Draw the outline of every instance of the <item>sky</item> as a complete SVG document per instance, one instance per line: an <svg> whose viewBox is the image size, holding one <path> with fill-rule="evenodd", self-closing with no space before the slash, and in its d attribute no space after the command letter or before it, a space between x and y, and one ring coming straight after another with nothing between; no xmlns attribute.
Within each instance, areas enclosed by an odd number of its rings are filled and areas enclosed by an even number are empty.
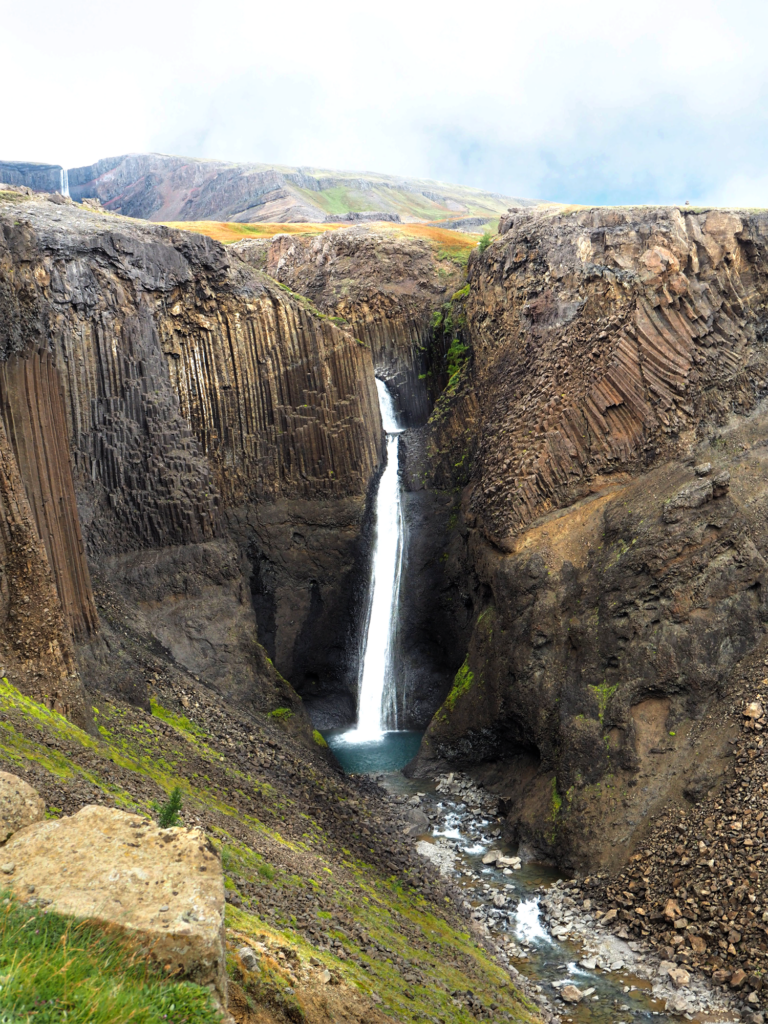
<svg viewBox="0 0 768 1024"><path fill-rule="evenodd" d="M768 3L764 0L645 0L641 3L600 0L543 0L448 3L394 0L381 4L328 0L324 3L264 3L259 0L184 1L134 0L130 5L80 0L38 0L33 6L0 0L0 159L44 161L73 167L123 153L152 151L196 157L390 173L477 186L511 196L587 204L662 203L768 206Z"/></svg>

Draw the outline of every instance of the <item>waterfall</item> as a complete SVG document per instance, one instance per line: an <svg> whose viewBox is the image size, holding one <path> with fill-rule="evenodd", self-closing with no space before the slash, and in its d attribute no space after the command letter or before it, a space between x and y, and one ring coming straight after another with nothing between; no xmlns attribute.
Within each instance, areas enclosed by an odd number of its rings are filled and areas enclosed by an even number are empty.
<svg viewBox="0 0 768 1024"><path fill-rule="evenodd" d="M375 531L369 595L369 609L360 677L357 727L345 735L346 740L354 742L379 740L389 725L397 728L397 720L389 721L388 707L395 708L395 681L392 640L402 557L402 524L398 459L398 436L402 429L398 424L393 400L384 382L376 379L383 426L387 436L386 454L387 462L379 483L375 512Z"/></svg>
<svg viewBox="0 0 768 1024"><path fill-rule="evenodd" d="M60 174L60 193L68 198L70 195L69 191L68 176L68 171L62 167Z"/></svg>

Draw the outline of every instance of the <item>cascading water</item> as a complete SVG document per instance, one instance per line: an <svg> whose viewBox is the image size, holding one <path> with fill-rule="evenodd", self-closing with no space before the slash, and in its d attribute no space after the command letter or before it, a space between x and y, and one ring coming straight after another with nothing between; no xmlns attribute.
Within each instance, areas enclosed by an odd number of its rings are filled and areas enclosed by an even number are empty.
<svg viewBox="0 0 768 1024"><path fill-rule="evenodd" d="M68 198L70 195L69 191L68 176L68 171L62 168L60 174L60 193Z"/></svg>
<svg viewBox="0 0 768 1024"><path fill-rule="evenodd" d="M375 514L375 537L372 562L369 608L360 678L357 727L344 735L347 742L374 742L382 739L388 727L397 728L396 713L396 693L393 660L393 630L402 557L402 523L398 466L398 436L403 430L398 424L393 399L383 381L376 379L382 421L387 437L387 462L379 483Z"/></svg>

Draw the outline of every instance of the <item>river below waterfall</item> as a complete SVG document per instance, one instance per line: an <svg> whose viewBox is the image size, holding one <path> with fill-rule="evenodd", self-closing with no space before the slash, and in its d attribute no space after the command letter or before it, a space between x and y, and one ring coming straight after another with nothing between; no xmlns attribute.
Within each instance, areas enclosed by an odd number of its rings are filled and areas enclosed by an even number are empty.
<svg viewBox="0 0 768 1024"><path fill-rule="evenodd" d="M483 857L493 850L510 857L516 853L500 840L499 820L492 814L497 800L468 780L453 788L450 775L439 780L409 780L398 771L377 776L380 785L407 811L420 810L430 823L408 829L418 852L432 861L463 890L465 910L486 927L514 978L516 971L531 983L563 1021L581 1024L637 1024L685 1019L703 1022L740 1020L730 1001L700 979L693 979L688 989L677 991L670 985L664 966L643 942L624 941L597 925L592 916L569 897L569 883L555 868L528 862L518 870L483 863ZM561 997L567 986L574 986L581 996L579 1003L568 1003Z"/></svg>
<svg viewBox="0 0 768 1024"><path fill-rule="evenodd" d="M668 971L677 965L661 963L644 943L619 938L596 922L587 899L579 905L568 894L569 883L552 868L530 863L522 864L500 840L501 828L494 814L498 801L468 780L447 776L432 782L407 780L400 771L417 752L422 733L397 730L399 720L395 626L403 542L398 457L398 424L393 400L383 382L377 380L382 419L387 438L387 462L379 482L376 502L368 609L362 633L362 655L358 692L358 717L355 727L326 733L327 741L347 774L375 774L392 801L402 805L403 825L417 851L459 887L467 915L496 943L497 955L513 977L537 1000L544 999L560 1020L582 1024L638 1024L670 1021L678 1016L700 1021L740 1020L725 997L697 978L690 978L683 991L674 989Z"/></svg>

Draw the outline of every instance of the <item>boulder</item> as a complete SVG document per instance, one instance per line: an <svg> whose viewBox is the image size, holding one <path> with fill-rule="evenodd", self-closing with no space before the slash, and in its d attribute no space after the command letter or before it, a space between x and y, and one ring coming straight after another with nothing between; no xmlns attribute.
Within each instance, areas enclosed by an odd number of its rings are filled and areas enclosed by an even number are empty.
<svg viewBox="0 0 768 1024"><path fill-rule="evenodd" d="M668 975L669 979L675 988L680 988L688 986L690 983L690 976L688 972L682 968L676 967L668 970Z"/></svg>
<svg viewBox="0 0 768 1024"><path fill-rule="evenodd" d="M562 987L560 991L561 998L567 1003L578 1004L583 998L583 994L576 986L569 984Z"/></svg>
<svg viewBox="0 0 768 1024"><path fill-rule="evenodd" d="M0 844L4 843L13 833L26 826L42 820L45 815L45 803L34 788L20 778L10 773L0 772Z"/></svg>
<svg viewBox="0 0 768 1024"><path fill-rule="evenodd" d="M522 866L521 858L519 857L498 856L496 862L496 866L502 868L508 867L518 871Z"/></svg>
<svg viewBox="0 0 768 1024"><path fill-rule="evenodd" d="M491 850L484 855L481 862L485 865L495 864L502 855L499 850Z"/></svg>
<svg viewBox="0 0 768 1024"><path fill-rule="evenodd" d="M227 988L225 960L223 872L220 859L201 829L174 828L164 829L137 815L99 806L87 806L73 816L31 824L14 834L2 854L16 866L10 881L19 899L67 915L114 927L134 936L155 961L170 966L170 973L213 988L226 1006Z"/></svg>
<svg viewBox="0 0 768 1024"><path fill-rule="evenodd" d="M412 807L407 810L405 816L405 821L412 826L416 827L421 831L426 831L429 827L429 819L425 812L416 807Z"/></svg>

